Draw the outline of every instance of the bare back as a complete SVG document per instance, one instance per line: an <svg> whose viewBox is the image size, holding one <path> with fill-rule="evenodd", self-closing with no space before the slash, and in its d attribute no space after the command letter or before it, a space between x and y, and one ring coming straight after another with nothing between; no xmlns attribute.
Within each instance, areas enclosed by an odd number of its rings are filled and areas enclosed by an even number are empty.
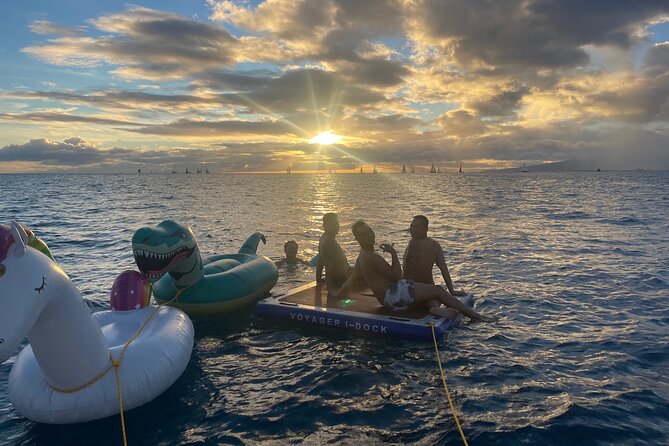
<svg viewBox="0 0 669 446"><path fill-rule="evenodd" d="M433 271L433 266L437 263L438 255L442 250L438 242L428 237L420 239L411 239L405 251L404 255L403 264L404 278L423 283L434 284Z"/></svg>
<svg viewBox="0 0 669 446"><path fill-rule="evenodd" d="M347 261L346 256L343 250L336 240L334 236L322 235L319 244L319 256L325 268L325 276L329 286L339 286L348 278L350 271L350 266Z"/></svg>
<svg viewBox="0 0 669 446"><path fill-rule="evenodd" d="M366 284L372 291L379 302L383 304L386 292L390 284L396 282L392 268L383 257L376 253L362 250L360 254L356 266L359 269Z"/></svg>

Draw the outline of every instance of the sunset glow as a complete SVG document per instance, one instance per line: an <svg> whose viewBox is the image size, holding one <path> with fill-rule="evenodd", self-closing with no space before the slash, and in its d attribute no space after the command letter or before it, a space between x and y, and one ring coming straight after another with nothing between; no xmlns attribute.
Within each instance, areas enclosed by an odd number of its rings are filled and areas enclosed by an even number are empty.
<svg viewBox="0 0 669 446"><path fill-rule="evenodd" d="M333 133L330 131L324 131L311 138L309 142L310 144L329 145L335 144L340 141L342 137Z"/></svg>
<svg viewBox="0 0 669 446"><path fill-rule="evenodd" d="M465 163L469 171L516 168L570 161L576 169L669 169L667 106L669 96L669 23L663 2L615 2L604 8L599 1L563 2L556 0L509 0L489 10L475 2L410 0L404 1L345 2L334 0L209 0L130 3L110 0L101 8L94 2L73 0L64 5L46 2L12 2L11 11L0 16L0 67L0 172L56 171L87 172L185 171L186 166L206 165L216 172L283 171L287 162L297 171L314 172L326 166L344 172L366 163L398 171L404 166L439 166L450 172Z"/></svg>

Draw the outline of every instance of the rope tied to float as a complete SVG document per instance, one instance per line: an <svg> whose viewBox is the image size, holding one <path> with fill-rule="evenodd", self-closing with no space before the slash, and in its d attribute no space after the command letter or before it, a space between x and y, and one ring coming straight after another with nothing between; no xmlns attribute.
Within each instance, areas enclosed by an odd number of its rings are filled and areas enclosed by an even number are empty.
<svg viewBox="0 0 669 446"><path fill-rule="evenodd" d="M435 332L434 323L430 323L434 345L436 357L438 363L442 381L445 391L446 396L449 403L452 414L455 421L464 445L469 446L465 436L457 415L446 380L445 373L442 366Z"/></svg>
<svg viewBox="0 0 669 446"><path fill-rule="evenodd" d="M124 446L127 446L127 439L124 415L123 400L120 373L120 368L126 352L131 343L137 338L161 307L168 305L176 301L181 294L190 286L180 289L176 289L176 293L174 298L164 303L156 305L147 318L131 337L125 342L117 361L109 351L110 366L105 369L92 379L82 385L70 388L61 388L48 383L46 384L53 390L60 393L75 393L84 389L94 384L107 374L111 369L115 370L117 392L119 400L121 423Z"/></svg>

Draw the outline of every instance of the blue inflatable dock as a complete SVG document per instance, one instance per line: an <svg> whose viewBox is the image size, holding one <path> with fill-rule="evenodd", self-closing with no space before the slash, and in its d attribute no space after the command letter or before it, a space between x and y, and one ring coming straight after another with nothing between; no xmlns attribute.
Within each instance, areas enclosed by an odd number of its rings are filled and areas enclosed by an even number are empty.
<svg viewBox="0 0 669 446"><path fill-rule="evenodd" d="M431 315L424 309L412 309L401 311L394 311L383 308L369 290L353 293L343 299L335 299L329 295L325 286L312 283L296 288L283 295L273 296L260 301L256 306L255 313L258 317L301 327L318 328L347 332L356 335L422 341L432 341L432 324L438 340L442 337L447 330L458 323L459 319L453 320ZM473 296L469 295L459 298L468 306L473 306Z"/></svg>

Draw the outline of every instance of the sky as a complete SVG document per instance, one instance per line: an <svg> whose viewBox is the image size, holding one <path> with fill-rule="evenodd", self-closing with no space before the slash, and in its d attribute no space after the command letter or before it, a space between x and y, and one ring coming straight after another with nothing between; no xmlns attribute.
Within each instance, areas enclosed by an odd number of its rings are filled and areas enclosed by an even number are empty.
<svg viewBox="0 0 669 446"><path fill-rule="evenodd" d="M367 171L398 172L404 164L421 172L435 163L442 171L499 169L569 160L606 169L669 169L669 0L269 0L265 1L177 0L126 2L85 0L5 2L0 7L0 172L165 172L204 169L214 172L242 172L357 171L362 164Z"/></svg>

